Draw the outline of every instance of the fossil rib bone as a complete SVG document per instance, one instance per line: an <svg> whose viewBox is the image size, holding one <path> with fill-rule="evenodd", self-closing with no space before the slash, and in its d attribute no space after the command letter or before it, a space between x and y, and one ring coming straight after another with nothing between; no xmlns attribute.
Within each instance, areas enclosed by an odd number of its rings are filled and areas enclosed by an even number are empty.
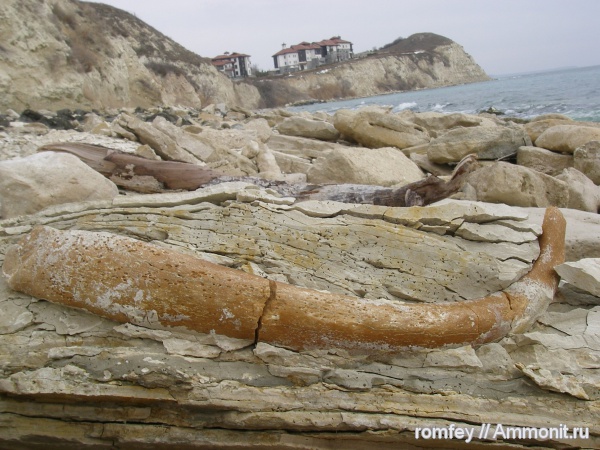
<svg viewBox="0 0 600 450"><path fill-rule="evenodd" d="M564 261L565 220L557 208L547 208L540 243L540 255L527 275L504 290L479 299L443 304L408 304L384 300L372 300L321 292L272 281L236 270L222 267L190 256L132 239L111 234L80 231L60 231L40 225L7 252L3 269L11 288L42 299L82 309L119 322L129 322L149 327L183 327L192 331L217 334L256 342L260 341L296 350L324 348L343 348L348 350L393 352L409 347L433 348L448 345L480 344L497 340L511 332L523 332L542 314L553 297L559 279L553 268Z"/></svg>

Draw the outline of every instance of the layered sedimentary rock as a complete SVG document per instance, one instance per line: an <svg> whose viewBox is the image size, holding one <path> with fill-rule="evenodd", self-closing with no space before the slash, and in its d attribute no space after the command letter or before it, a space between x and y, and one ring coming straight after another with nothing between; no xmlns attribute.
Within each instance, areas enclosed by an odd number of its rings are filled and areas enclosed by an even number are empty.
<svg viewBox="0 0 600 450"><path fill-rule="evenodd" d="M48 227L37 227L6 254L3 271L11 288L41 298L84 309L114 320L152 327L177 327L206 334L213 333L231 338L262 341L298 350L321 348L341 348L350 350L395 351L409 347L433 347L462 344L479 344L498 339L515 327L524 331L542 313L553 297L558 282L552 268L564 261L564 220L557 209L547 211L544 223L539 258L528 275L502 293L495 293L483 298L446 305L401 305L381 300L374 301L304 289L288 284L267 281L259 277L126 238L82 231L60 232ZM470 238L486 240L483 233L469 232ZM421 261L426 271L429 264ZM519 241L527 242L528 238L524 236ZM430 298L434 302L444 299Z"/></svg>
<svg viewBox="0 0 600 450"><path fill-rule="evenodd" d="M532 263L552 266L550 254L538 246L544 208L513 208L500 204L448 200L422 208L403 208L295 199L246 182L213 185L196 191L146 195L122 191L115 199L56 205L32 215L0 221L0 261L10 273L11 248L39 226L50 227L50 233L78 240L89 232L99 241L129 242L122 248L150 249L161 258L157 263L150 256L119 263L121 277L145 266L155 288L159 275L174 282L171 287L195 285L180 298L190 303L203 288L196 274L210 277L207 269L179 279L172 268L186 259L205 268L206 260L257 282L257 304L243 312L249 340L185 329L175 311L179 294L162 293L160 317L171 322L160 327L153 313L124 324L15 291L0 277L0 446L53 448L186 447L202 449L236 447L291 448L369 447L454 448L594 448L600 446L597 416L600 380L598 376L600 298L563 282L550 304L552 280L535 280ZM208 112L164 109L126 114L140 118L171 138L183 150L203 161L193 164L156 160L156 153L110 116L97 125L99 134L57 131L39 123L6 125L0 140L0 159L26 155L49 143L88 143L148 156L155 163L225 171L230 175L265 175L278 167L301 181L318 159L335 149L370 152L343 142L325 142L303 137L282 136L271 128L292 114L283 110L219 119L217 107ZM522 185L544 194L550 202L569 202L576 187L553 177L523 176L516 183L508 174L521 173L518 165L483 161L479 179L485 182L485 168L501 169L506 176L495 178L506 202L521 204ZM562 208L567 224L566 259L598 258L599 219L595 213ZM489 116L400 113L435 138L456 127L504 127L505 121ZM590 432L586 438L557 437L550 440L524 440L492 434L496 425L524 427L582 426ZM462 427L475 433L472 442L416 439L417 430L435 426ZM450 164L433 165L426 156L427 143L403 150L424 169L449 174L457 168ZM441 343L435 312L447 329L459 327L451 347L429 348L403 347L407 342L434 347ZM131 288L107 268L97 280L117 279L118 295ZM477 199L473 185L467 184L455 197ZM194 147L196 141L209 144L211 153ZM394 351L374 352L373 339L384 347ZM192 309L188 315L202 321L203 311ZM533 290L540 294L538 304L528 303ZM223 326L230 315L223 311L216 323ZM140 306L152 307L147 298L136 297ZM168 117L173 126L155 118L155 113ZM538 204L533 194L522 205ZM68 269L75 273L87 265L79 264ZM115 153L100 164L114 164ZM471 305L482 297L487 300L477 308ZM598 284L586 278L586 289ZM248 319L260 309L259 320ZM585 164L595 161L588 151Z"/></svg>
<svg viewBox="0 0 600 450"><path fill-rule="evenodd" d="M590 429L588 440L558 439L563 447L596 446L600 432L596 421L597 375L592 362L598 353L597 336L585 324L596 316L598 306L558 304L540 317L532 330L509 336L497 343L452 348L406 350L390 355L352 355L343 350L294 351L265 342L276 311L267 300L257 344L210 334L118 323L63 306L37 300L9 289L3 276L0 283L3 314L0 318L1 390L3 397L0 442L43 442L47 449L73 442L80 446L161 445L173 448L184 443L198 449L252 444L265 446L326 448L334 438L337 445L412 446L425 449L430 442L415 439L415 429L442 423L474 428L477 437L483 422L539 427L565 420L565 410L577 415L577 425ZM198 192L124 197L109 201L58 206L38 214L1 222L0 256L4 261L7 249L41 223L62 230L88 230L119 242L121 234L150 242L160 255L165 247L177 253L180 262L190 255L256 275L283 299L289 282L307 289L327 289L333 293L316 293L323 299L352 295L370 306L430 307L406 301L409 295L457 301L432 305L432 309L459 307L469 295L488 296L498 282L503 290L529 270L536 254L538 226L525 219L527 214L505 206L451 201L424 208L390 208L309 201L289 206L251 186L237 183L211 187ZM422 265L424 280L414 283L427 291L386 293L377 286L404 288L408 280L389 278L414 272ZM436 291L436 284L465 289L459 298L446 289ZM479 446L499 445L490 435L487 440L475 438ZM503 442L522 449L520 440L508 438ZM449 443L458 448L471 445L458 440ZM484 282L481 271L489 267L489 275ZM141 266L153 261L146 258L137 261ZM468 254L473 264L462 265ZM512 295L529 294L519 288ZM294 331L287 326L280 335Z"/></svg>

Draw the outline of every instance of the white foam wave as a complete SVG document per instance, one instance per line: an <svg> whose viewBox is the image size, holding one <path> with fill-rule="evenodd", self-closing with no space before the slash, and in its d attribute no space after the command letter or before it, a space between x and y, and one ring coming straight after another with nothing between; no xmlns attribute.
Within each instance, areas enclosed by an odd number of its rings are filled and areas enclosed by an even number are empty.
<svg viewBox="0 0 600 450"><path fill-rule="evenodd" d="M394 109L397 111L402 111L408 109L413 108L417 106L417 103L415 102L403 102L405 103L401 103Z"/></svg>

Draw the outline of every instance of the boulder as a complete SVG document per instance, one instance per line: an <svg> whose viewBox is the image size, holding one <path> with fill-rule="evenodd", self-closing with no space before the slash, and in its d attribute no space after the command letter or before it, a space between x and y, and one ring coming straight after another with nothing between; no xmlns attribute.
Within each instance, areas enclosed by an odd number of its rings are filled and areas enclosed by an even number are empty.
<svg viewBox="0 0 600 450"><path fill-rule="evenodd" d="M578 124L571 119L565 116L566 117L551 117L541 118L535 119L524 125L525 130L529 136L532 142L535 142L540 135L545 131L550 128L554 126L561 125L566 125L570 126Z"/></svg>
<svg viewBox="0 0 600 450"><path fill-rule="evenodd" d="M520 126L481 127L456 128L431 141L427 151L428 158L435 163L442 163L459 162L465 155L476 154L480 160L495 160L516 154L520 146L531 145L531 141Z"/></svg>
<svg viewBox="0 0 600 450"><path fill-rule="evenodd" d="M425 128L433 139L451 129L459 127L474 127L482 125L491 126L495 125L493 121L481 116L462 113L453 113L447 114L435 112L412 113L412 111L403 111L400 116L414 123Z"/></svg>
<svg viewBox="0 0 600 450"><path fill-rule="evenodd" d="M600 297L600 258L586 258L575 262L567 262L556 267L555 268L556 272L560 275L562 280L572 285L577 288L587 292L597 297Z"/></svg>
<svg viewBox="0 0 600 450"><path fill-rule="evenodd" d="M568 208L597 213L600 207L600 187L596 186L593 182L582 173L574 168L563 169L561 174L556 177L557 179L565 182L568 187L569 195Z"/></svg>
<svg viewBox="0 0 600 450"><path fill-rule="evenodd" d="M402 119L399 115L392 114L380 108L365 108L357 111L339 110L334 114L334 126L344 136L369 148L394 147L402 149L422 144L429 142L429 135L426 129L420 126Z"/></svg>
<svg viewBox="0 0 600 450"><path fill-rule="evenodd" d="M272 151L277 163L281 170L285 173L301 173L306 174L312 166L309 160L304 158L289 154L277 151Z"/></svg>
<svg viewBox="0 0 600 450"><path fill-rule="evenodd" d="M518 149L517 154L517 164L552 176L555 176L559 174L565 169L573 166L573 155L550 151L542 148L531 146L523 146Z"/></svg>
<svg viewBox="0 0 600 450"><path fill-rule="evenodd" d="M600 236L600 215L583 211L564 208L566 209L560 209L567 221L567 226L565 243L566 249L565 261L577 261L584 258L600 258L600 247L598 244L598 236ZM523 208L522 211L528 215L530 221L541 225L545 209L541 208Z"/></svg>
<svg viewBox="0 0 600 450"><path fill-rule="evenodd" d="M424 175L417 165L397 149L391 147L372 149L347 147L333 150L324 156L317 158L308 172L307 177L309 183L342 183L365 184L382 186L403 185L422 179Z"/></svg>
<svg viewBox="0 0 600 450"><path fill-rule="evenodd" d="M555 178L525 167L502 162L495 163L485 166L471 174L466 182L476 190L477 200L494 203L503 203L513 206L526 206L544 207L551 206L568 207L569 197L568 187L566 183Z"/></svg>
<svg viewBox="0 0 600 450"><path fill-rule="evenodd" d="M416 152L414 153L410 153L409 158L419 166L424 172L429 173L436 176L446 176L451 175L452 171L451 166L447 165L438 164L432 163L426 155Z"/></svg>
<svg viewBox="0 0 600 450"><path fill-rule="evenodd" d="M597 141L591 141L576 149L573 154L574 162L574 167L578 170L583 173L597 185L600 185L600 141L596 140Z"/></svg>
<svg viewBox="0 0 600 450"><path fill-rule="evenodd" d="M75 156L65 153L43 152L24 158L19 158L0 162L0 217L7 218L36 213L48 206L90 200L110 200L118 195L118 190L115 184L88 166Z"/></svg>
<svg viewBox="0 0 600 450"><path fill-rule="evenodd" d="M259 172L260 177L265 179L278 180L282 179L282 172L273 153L266 145L263 144L259 146L259 151L256 157L256 162Z"/></svg>
<svg viewBox="0 0 600 450"><path fill-rule="evenodd" d="M111 135L110 125L101 117L94 113L89 113L84 116L84 119L80 126L80 129L85 132L89 132L93 134Z"/></svg>
<svg viewBox="0 0 600 450"><path fill-rule="evenodd" d="M273 134L272 129L267 120L263 118L257 118L251 120L244 125L244 129L256 133L256 138L262 142L266 142Z"/></svg>
<svg viewBox="0 0 600 450"><path fill-rule="evenodd" d="M117 120L117 124L129 131L135 134L141 143L148 145L161 157L166 160L186 162L195 164L200 162L196 157L180 147L174 139L160 130L152 124L143 121L135 117L123 113ZM159 116L155 120L159 125L167 120Z"/></svg>
<svg viewBox="0 0 600 450"><path fill-rule="evenodd" d="M286 119L275 128L282 134L322 140L327 141L336 141L340 135L339 131L330 123L322 120L315 120L298 116L294 116Z"/></svg>
<svg viewBox="0 0 600 450"><path fill-rule="evenodd" d="M196 163L207 160L211 156L214 151L214 149L198 135L191 132L187 132L182 128L174 125L166 119L158 115L152 122L152 124L155 128L163 133L174 141L178 147L187 152L195 158L197 159Z"/></svg>
<svg viewBox="0 0 600 450"><path fill-rule="evenodd" d="M339 144L300 137L273 134L266 142L271 150L299 157L309 161L316 158L323 156L325 153L337 148L348 148Z"/></svg>
<svg viewBox="0 0 600 450"><path fill-rule="evenodd" d="M215 334L187 333L180 328L152 329L147 326L157 315L149 313L143 325L122 324L11 290L0 275L0 346L5 370L0 373L0 386L5 406L0 442L7 448L43 441L43 448L112 448L118 441L122 447L176 448L193 441L203 448L243 448L251 445L275 448L329 448L403 448L414 441L415 429L431 426L434 415L436 423L481 428L481 424L507 423L532 427L547 427L562 417L577 417L577 426L590 428L590 438L571 444L599 447L597 375L598 345L591 326L566 334L539 323L532 333L511 335L495 343L427 350L409 346L394 354L360 356L335 348L305 352L261 342L252 345ZM503 243L500 257L496 242L469 241L473 248L465 249L465 239L453 237L452 230L463 222L502 224L508 229L526 229L529 223L520 212L502 205L479 204L460 210L457 205L445 213L437 206L422 208L385 208L421 226L402 227L382 217L382 209L363 204L359 211L351 204L334 217L315 217L293 210L237 201L234 188L227 197L208 197L200 194L218 186L187 193L118 197L114 206L71 205L19 220L18 226L5 222L0 238L0 261L8 248L40 222L51 220L54 227L63 230L82 228L150 241L156 245L236 267L252 266L274 286L279 280L361 297L356 309L357 323L363 320L366 303L382 308L393 304L400 309L414 306L397 300L414 298L459 300L471 290L493 291L504 265L523 259L522 245ZM530 365L536 358L540 369L561 370L587 391L590 402L571 398L569 392L547 394L548 384L528 381L514 364ZM187 258L172 258L164 271L174 283L196 282L197 274L188 277ZM571 317L570 304L556 304L552 324ZM131 288L124 283L107 298L107 304ZM228 321L234 311L226 308L217 320ZM589 310L588 323L597 323L597 311ZM523 447L523 440L511 439L507 446ZM529 440L528 445L547 446L549 441ZM439 235L440 216L447 231L443 237ZM192 299L197 293L187 290L181 298ZM197 307L189 312L198 317Z"/></svg>
<svg viewBox="0 0 600 450"><path fill-rule="evenodd" d="M588 126L568 125L558 125L549 128L540 135L535 141L536 146L545 148L549 150L572 153L578 148L591 141L596 141L600 140L600 128Z"/></svg>

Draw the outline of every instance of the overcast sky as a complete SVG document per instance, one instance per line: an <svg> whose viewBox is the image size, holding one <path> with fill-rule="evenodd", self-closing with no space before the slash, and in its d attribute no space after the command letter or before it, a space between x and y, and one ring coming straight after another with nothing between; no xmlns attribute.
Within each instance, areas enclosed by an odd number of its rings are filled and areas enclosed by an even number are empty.
<svg viewBox="0 0 600 450"><path fill-rule="evenodd" d="M264 70L273 68L272 55L281 49L282 42L290 45L305 41L317 41L337 35L354 43L354 52L366 51L417 32L434 32L458 42L490 76L574 66L600 65L600 0L168 0L104 0L103 2L130 12L189 49L204 57L213 57L226 51L250 54L252 62Z"/></svg>

